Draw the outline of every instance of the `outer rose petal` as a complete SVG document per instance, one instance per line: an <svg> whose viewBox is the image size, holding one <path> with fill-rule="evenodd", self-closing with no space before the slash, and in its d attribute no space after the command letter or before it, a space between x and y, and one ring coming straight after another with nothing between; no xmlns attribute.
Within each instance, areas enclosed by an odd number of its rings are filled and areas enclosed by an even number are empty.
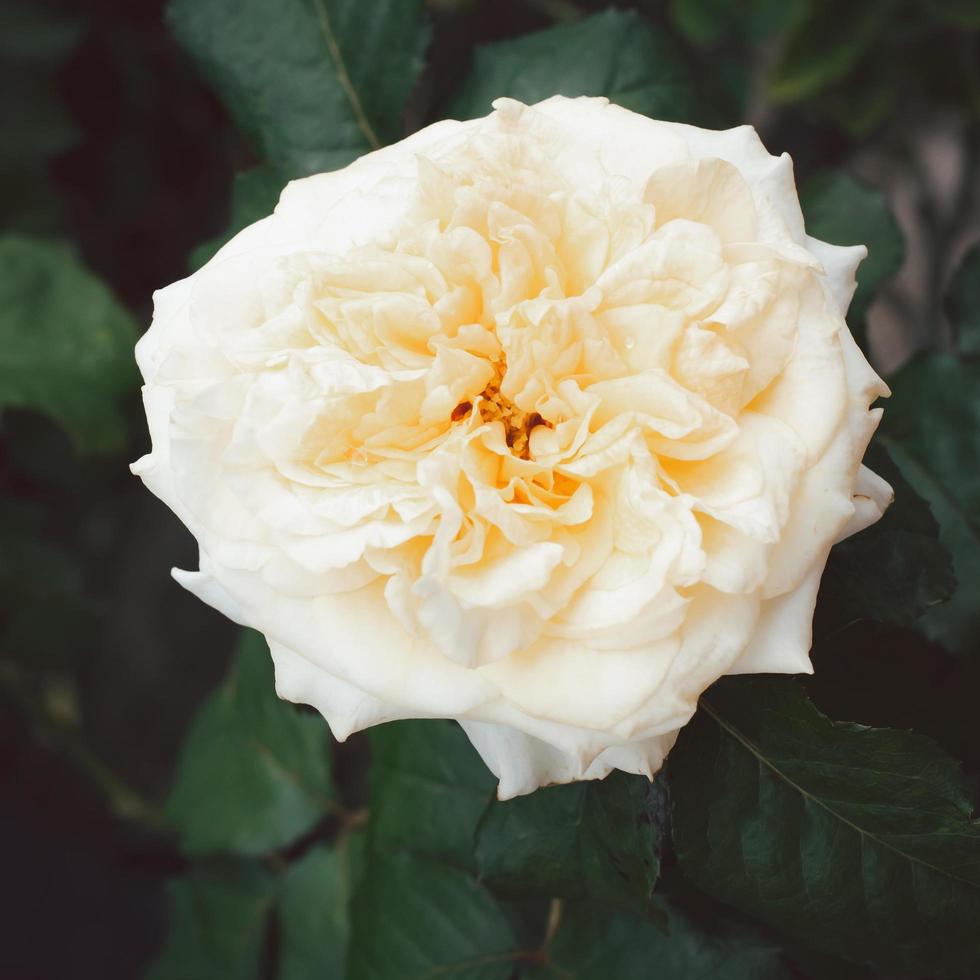
<svg viewBox="0 0 980 980"><path fill-rule="evenodd" d="M185 523L200 544L201 571L173 573L180 583L232 619L266 633L282 697L316 706L339 738L385 720L416 717L457 717L508 798L547 783L602 777L613 768L652 776L708 686L724 673L807 671L813 604L830 546L880 517L892 491L860 462L881 413L869 405L888 390L863 359L843 320L864 249L835 247L806 236L788 156L771 157L750 126L719 132L647 119L600 99L554 98L530 108L503 98L485 120L439 123L344 168L289 184L274 214L239 233L198 273L155 294L155 321L136 349L153 449L132 468Z"/></svg>
<svg viewBox="0 0 980 980"><path fill-rule="evenodd" d="M463 720L462 727L490 770L498 777L498 797L502 800L532 792L540 786L586 779L602 778L615 768L650 778L658 771L677 736L675 732L604 749L593 758L562 751L547 741L526 734L511 726Z"/></svg>

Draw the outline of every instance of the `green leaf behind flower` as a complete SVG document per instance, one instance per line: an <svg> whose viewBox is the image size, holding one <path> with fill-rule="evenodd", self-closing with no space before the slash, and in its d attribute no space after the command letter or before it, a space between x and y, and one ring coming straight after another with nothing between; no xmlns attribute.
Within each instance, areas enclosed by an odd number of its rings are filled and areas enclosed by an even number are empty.
<svg viewBox="0 0 980 980"><path fill-rule="evenodd" d="M446 113L457 118L475 118L489 113L493 99L507 96L530 104L557 94L568 96L604 96L624 107L660 119L690 121L695 111L689 75L685 63L679 58L675 44L635 13L611 10L582 20L478 48L471 70Z"/></svg>
<svg viewBox="0 0 980 980"><path fill-rule="evenodd" d="M735 678L722 681L704 695L694 720L684 729L670 759L674 840L683 871L704 891L799 938L805 944L889 972L918 972L939 978L969 975L980 959L980 825L972 819L971 785L954 762L930 740L910 733L834 722L817 712L793 679Z"/></svg>
<svg viewBox="0 0 980 980"><path fill-rule="evenodd" d="M351 953L348 968L348 980L422 980L429 977L443 977L455 980L509 980L520 958L516 933L504 910L484 886L466 871L437 861L431 861L403 852L371 855L369 870L354 899Z"/></svg>
<svg viewBox="0 0 980 980"><path fill-rule="evenodd" d="M200 244L191 253L187 262L192 272L209 261L225 243L246 227L271 214L275 208L287 180L275 166L267 165L235 174L232 187L228 227L214 238Z"/></svg>
<svg viewBox="0 0 980 980"><path fill-rule="evenodd" d="M649 980L691 980L696 977L717 980L786 980L799 975L791 970L780 949L749 932L714 921L710 930L667 901L658 898L656 908L660 915L658 923L595 903L570 903L564 906L558 931L546 949L546 965L528 976L533 978L560 977L569 980Z"/></svg>
<svg viewBox="0 0 980 980"><path fill-rule="evenodd" d="M889 380L893 391L882 421L880 438L907 481L928 502L939 525L940 540L952 556L957 589L949 601L928 610L919 621L917 628L955 653L968 654L977 652L980 621L980 424L980 365L945 354L926 354L913 359Z"/></svg>
<svg viewBox="0 0 980 980"><path fill-rule="evenodd" d="M280 940L278 980L345 980L344 968L349 928L348 910L351 888L349 869L349 838L336 848L316 846L289 868L282 878L279 895Z"/></svg>
<svg viewBox="0 0 980 980"><path fill-rule="evenodd" d="M96 277L78 263L68 250L56 244L15 235L0 236L0 402L0 409L11 407L30 409L43 413L63 426L81 452L105 452L121 448L126 430L120 402L136 389L138 378L132 351L137 335L133 319Z"/></svg>
<svg viewBox="0 0 980 980"><path fill-rule="evenodd" d="M372 749L370 839L374 848L389 851L406 850L418 855L438 858L466 868L474 868L473 848L477 824L492 800L496 782L457 723L445 721L401 721L374 728L370 734Z"/></svg>
<svg viewBox="0 0 980 980"><path fill-rule="evenodd" d="M571 898L594 898L645 910L659 872L661 844L666 822L667 794L663 780L651 781L616 771L604 779L544 788L526 796L493 804L479 826L475 853L482 878L502 893Z"/></svg>
<svg viewBox="0 0 980 980"><path fill-rule="evenodd" d="M331 738L324 720L277 699L271 660L262 635L249 631L244 634L234 666L227 681L201 708L190 728L182 749L174 782L167 804L167 814L180 831L183 849L190 854L222 852L256 855L287 845L327 816L333 792L331 780Z"/></svg>
<svg viewBox="0 0 980 980"><path fill-rule="evenodd" d="M343 167L361 154L401 138L404 107L418 75L429 34L419 0L260 0L170 0L167 17L177 39L188 50L244 130L253 135L265 159L279 167L290 178Z"/></svg>
<svg viewBox="0 0 980 980"><path fill-rule="evenodd" d="M351 889L349 852L353 837L346 835L333 847L317 844L280 873L274 873L257 861L225 858L197 863L184 875L174 879L168 886L168 926L166 942L147 973L147 980L258 980L272 965L279 980L343 980L348 930L348 905Z"/></svg>
<svg viewBox="0 0 980 980"><path fill-rule="evenodd" d="M410 980L434 976L473 980L507 980L514 970L518 937L510 917L476 876L473 847L477 824L492 799L495 782L457 723L445 721L401 721L377 727L370 733L372 752L370 815L365 873L358 886L352 907L352 928L348 972L349 980Z"/></svg>
<svg viewBox="0 0 980 980"><path fill-rule="evenodd" d="M815 623L815 634L826 637L857 620L869 620L892 626L910 627L926 611L946 601L953 595L956 585L950 554L939 540L939 527L927 502L909 484L883 447L876 441L869 450L863 462L892 486L896 497L881 519L872 526L836 545L832 550L822 579Z"/></svg>
<svg viewBox="0 0 980 980"><path fill-rule="evenodd" d="M904 238L883 194L878 190L855 179L843 171L829 171L811 178L801 189L801 204L806 220L807 233L814 237L836 245L866 244L869 256L858 266L857 287L848 314L848 321L863 347L864 318L880 286L898 271L904 261L905 251Z"/></svg>
<svg viewBox="0 0 980 980"><path fill-rule="evenodd" d="M732 980L786 977L778 950L754 936L723 926L714 937L664 898L649 895L657 874L666 803L663 784L616 772L604 781L547 788L506 803L492 800L494 781L458 726L445 722L395 722L371 733L374 755L366 872L355 894L348 974L351 980L420 980L439 976L468 980L646 978L653 968L667 980L713 974ZM562 903L554 898L585 895L600 901Z"/></svg>
<svg viewBox="0 0 980 980"><path fill-rule="evenodd" d="M272 876L252 862L231 862L215 867L200 867L169 883L169 928L164 948L146 973L146 980L256 980L260 974L262 949L274 900L274 882Z"/></svg>

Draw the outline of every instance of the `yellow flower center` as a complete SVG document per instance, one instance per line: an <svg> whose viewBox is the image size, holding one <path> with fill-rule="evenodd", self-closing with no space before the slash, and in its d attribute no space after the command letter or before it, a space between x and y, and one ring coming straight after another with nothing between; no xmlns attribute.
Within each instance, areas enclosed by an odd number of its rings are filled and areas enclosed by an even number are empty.
<svg viewBox="0 0 980 980"><path fill-rule="evenodd" d="M504 368L503 364L495 364L494 376L475 400L480 419L485 423L503 422L506 442L516 457L527 460L531 459L530 440L531 430L540 425L553 429L552 424L544 419L538 412L526 412L517 407L501 390ZM458 422L469 417L474 409L474 401L464 400L457 405L451 414L452 422Z"/></svg>

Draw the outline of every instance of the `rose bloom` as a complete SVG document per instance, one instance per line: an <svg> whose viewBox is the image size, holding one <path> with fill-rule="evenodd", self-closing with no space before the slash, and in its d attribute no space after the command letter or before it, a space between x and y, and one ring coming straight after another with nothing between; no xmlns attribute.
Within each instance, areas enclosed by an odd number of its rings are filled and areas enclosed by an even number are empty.
<svg viewBox="0 0 980 980"><path fill-rule="evenodd" d="M200 571L173 571L179 583L228 616L266 634L281 697L316 706L339 739L367 726L399 718L455 717L498 779L501 799L547 784L602 777L614 768L649 775L657 770L704 689L724 673L810 671L811 614L830 545L879 517L892 491L860 462L881 412L868 406L887 390L857 348L844 320L864 247L835 247L806 236L789 157L770 157L750 126L719 132L651 120L598 99L555 97L530 108L502 98L486 119L440 122L341 170L289 183L274 214L241 232L198 273L157 293L154 322L137 349L153 449L133 469L191 530L200 546Z"/></svg>

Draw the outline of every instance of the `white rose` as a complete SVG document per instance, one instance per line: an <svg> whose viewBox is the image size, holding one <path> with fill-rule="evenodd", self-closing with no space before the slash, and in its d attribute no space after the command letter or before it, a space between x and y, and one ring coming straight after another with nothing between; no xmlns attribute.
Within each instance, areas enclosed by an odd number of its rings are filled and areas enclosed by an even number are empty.
<svg viewBox="0 0 980 980"><path fill-rule="evenodd" d="M837 248L805 235L789 157L770 157L750 126L719 132L650 120L598 99L553 98L531 108L503 99L486 119L441 122L338 171L290 183L273 215L244 230L198 273L157 293L154 323L137 350L154 449L133 468L187 525L200 545L200 571L173 571L178 582L233 619L262 631L270 642L280 696L319 708L338 738L379 722L408 717L456 717L509 797L548 783L601 777L614 768L652 775L705 689L723 673L808 671L812 611L830 545L880 517L891 490L860 463L881 411L868 406L887 390L860 353L843 321L864 247Z"/></svg>

